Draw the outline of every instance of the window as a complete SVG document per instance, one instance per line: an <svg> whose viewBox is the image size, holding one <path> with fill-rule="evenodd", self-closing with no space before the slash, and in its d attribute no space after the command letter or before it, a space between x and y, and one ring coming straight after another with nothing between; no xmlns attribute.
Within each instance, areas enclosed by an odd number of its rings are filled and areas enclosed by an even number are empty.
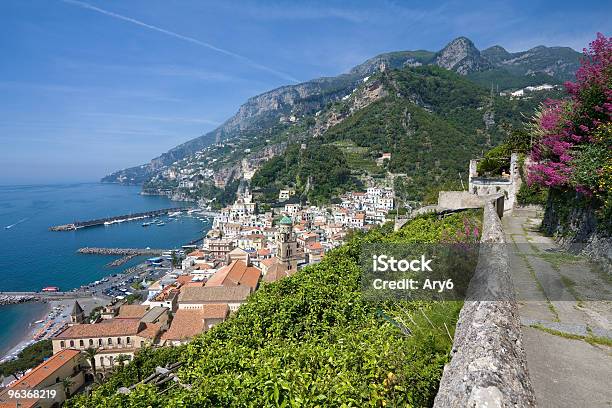
<svg viewBox="0 0 612 408"><path fill-rule="evenodd" d="M89 346L93 346L94 344L94 343L93 339L89 339Z"/></svg>
<svg viewBox="0 0 612 408"><path fill-rule="evenodd" d="M119 336L117 339L117 344L121 344L121 339Z"/></svg>
<svg viewBox="0 0 612 408"><path fill-rule="evenodd" d="M141 348L142 347L144 347L144 343L146 342L142 341L140 343Z"/></svg>
<svg viewBox="0 0 612 408"><path fill-rule="evenodd" d="M107 344L110 345L114 344L113 343L112 340L112 338L108 338L107 340Z"/></svg>
<svg viewBox="0 0 612 408"><path fill-rule="evenodd" d="M98 345L101 346L103 345L103 342L101 338L99 339L98 340Z"/></svg>
<svg viewBox="0 0 612 408"><path fill-rule="evenodd" d="M60 348L63 348L61 349L65 348L65 341L60 341Z"/></svg>
<svg viewBox="0 0 612 408"><path fill-rule="evenodd" d="M70 343L70 347L74 347L74 341L72 340L70 340L69 345Z"/></svg>
<svg viewBox="0 0 612 408"><path fill-rule="evenodd" d="M126 339L126 343L129 344L131 343L131 341L130 337L127 337Z"/></svg>
<svg viewBox="0 0 612 408"><path fill-rule="evenodd" d="M79 345L80 347L84 347L84 342L81 338L81 340L79 340Z"/></svg>

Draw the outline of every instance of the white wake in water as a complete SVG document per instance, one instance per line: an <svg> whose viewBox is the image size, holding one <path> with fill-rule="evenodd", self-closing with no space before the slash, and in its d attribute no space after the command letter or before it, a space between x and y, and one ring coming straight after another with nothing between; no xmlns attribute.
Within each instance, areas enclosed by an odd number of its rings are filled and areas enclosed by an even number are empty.
<svg viewBox="0 0 612 408"><path fill-rule="evenodd" d="M6 228L4 229L10 229L19 224L26 221L29 218L26 218L22 219L15 223L4 227Z"/></svg>

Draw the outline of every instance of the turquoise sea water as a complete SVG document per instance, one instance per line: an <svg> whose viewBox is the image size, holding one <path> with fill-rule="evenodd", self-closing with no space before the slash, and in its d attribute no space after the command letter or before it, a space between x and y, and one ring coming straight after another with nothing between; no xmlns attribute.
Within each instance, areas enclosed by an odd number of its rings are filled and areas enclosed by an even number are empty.
<svg viewBox="0 0 612 408"><path fill-rule="evenodd" d="M188 205L161 197L139 195L140 188L96 183L75 184L24 186L0 186L0 291L24 291L39 290L46 286L57 286L64 290L70 289L122 270L133 265L135 261L130 262L119 268L107 269L104 265L116 258L92 255L80 255L75 252L79 247L130 247L173 248L200 237L208 230L210 224L191 217L178 217L175 221L161 216L166 223L164 227L150 226L145 228L141 226L142 221L137 221L65 232L48 232L49 226L77 221L163 208ZM27 304L0 308L0 353L18 341L23 335L23 327L27 327L33 316L38 319L42 309Z"/></svg>

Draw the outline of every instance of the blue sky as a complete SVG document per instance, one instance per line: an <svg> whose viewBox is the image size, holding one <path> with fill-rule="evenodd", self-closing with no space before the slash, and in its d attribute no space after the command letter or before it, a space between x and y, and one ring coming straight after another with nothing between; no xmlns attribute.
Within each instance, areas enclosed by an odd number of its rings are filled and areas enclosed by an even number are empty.
<svg viewBox="0 0 612 408"><path fill-rule="evenodd" d="M604 1L508 1L405 2L383 1L360 2L236 1L229 2L140 0L127 1L105 0L2 0L0 10L0 184L31 183L95 180L114 170L144 163L167 149L215 128L232 114L249 97L279 86L322 76L336 75L379 53L396 50L421 49L438 50L455 37L465 34L481 49L498 43L513 52L539 45L565 45L580 50L600 31L610 35L612 3Z"/></svg>

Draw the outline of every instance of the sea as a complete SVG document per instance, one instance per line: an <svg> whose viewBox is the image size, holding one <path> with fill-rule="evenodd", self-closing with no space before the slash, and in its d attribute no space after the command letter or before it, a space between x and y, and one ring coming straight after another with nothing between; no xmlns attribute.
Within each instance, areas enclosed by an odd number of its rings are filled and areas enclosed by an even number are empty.
<svg viewBox="0 0 612 408"><path fill-rule="evenodd" d="M136 258L118 268L109 268L105 266L117 257L77 254L77 249L83 247L177 248L204 235L210 228L210 223L191 216L159 217L166 225L142 227L142 220L81 229L76 231L51 232L47 229L51 226L79 221L165 208L194 205L193 203L175 202L165 197L140 195L140 187L95 183L77 183L71 184L0 186L0 291L37 291L47 286L56 286L63 290L68 290L119 272L141 262L143 258ZM27 303L0 307L0 356L20 341L28 330L30 323L43 317L47 308L41 303Z"/></svg>

